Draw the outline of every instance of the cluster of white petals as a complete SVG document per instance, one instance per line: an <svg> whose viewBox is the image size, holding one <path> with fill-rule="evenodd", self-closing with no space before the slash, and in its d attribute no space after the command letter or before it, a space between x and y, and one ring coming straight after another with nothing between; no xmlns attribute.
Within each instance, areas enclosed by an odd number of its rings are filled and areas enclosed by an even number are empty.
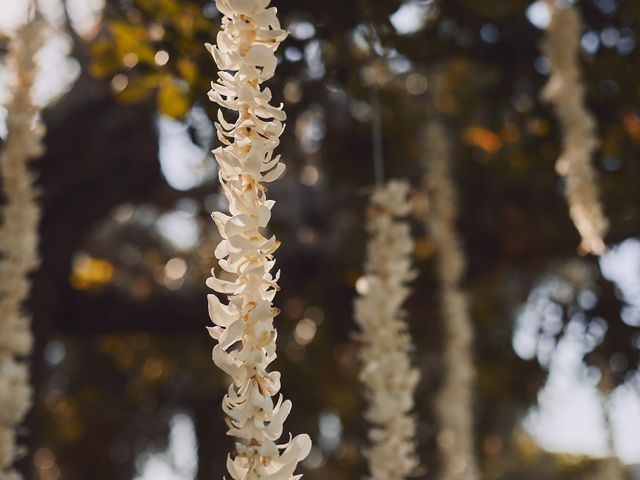
<svg viewBox="0 0 640 480"><path fill-rule="evenodd" d="M579 53L581 34L581 19L575 7L561 7L554 1L549 0L547 3L552 13L551 20L542 45L543 51L549 60L550 70L550 78L542 93L542 97L553 105L563 131L563 142L561 154L556 163L556 170L564 179L569 212L575 226L581 236L581 250L598 255L605 251L604 237L609 227L599 197L599 191L596 172L591 160L598 145L596 134L596 122L593 115L585 107L585 86L581 80L579 64Z"/></svg>
<svg viewBox="0 0 640 480"><path fill-rule="evenodd" d="M369 431L370 448L366 451L371 479L376 480L401 480L414 473L418 465L415 440L414 395L419 378L419 371L411 365L410 352L414 349L402 306L411 292L408 283L415 277L411 258L414 248L409 224L405 217L411 212L411 205L408 199L409 186L406 182L392 181L385 185L376 188L372 194L368 210L367 227L370 237L367 248L364 283L354 304L355 320L359 328L361 371L359 377L365 387L368 405L365 417L373 425Z"/></svg>
<svg viewBox="0 0 640 480"><path fill-rule="evenodd" d="M34 176L29 169L28 161L42 154L42 137L45 129L38 119L38 109L33 102L31 92L37 72L35 55L44 41L42 24L38 21L33 21L19 29L11 40L7 60L10 96L6 105L8 134L0 156L0 172L5 201L0 224L0 480L17 480L22 477L11 467L23 451L17 444L17 429L31 405L31 390L29 378L29 367L26 361L32 347L32 337L29 318L23 310L23 303L29 294L30 286L28 274L38 266L38 227L40 211L36 201L36 190L34 186Z"/></svg>
<svg viewBox="0 0 640 480"><path fill-rule="evenodd" d="M278 145L286 117L281 107L271 106L271 91L260 85L273 76L277 63L275 52L287 33L281 29L274 7L269 8L269 0L216 0L216 6L223 15L222 28L217 37L217 45L206 45L219 69L218 78L209 93L209 98L223 107L237 113L236 121L227 121L220 110L216 127L222 146L213 151L219 167L219 179L229 204L230 215L215 211L212 215L222 239L215 251L222 273L217 277L214 270L206 285L228 298L226 304L213 294L208 296L210 316L215 326L209 329L211 336L218 341L213 350L213 359L217 366L231 376L233 380L223 401L223 409L228 417L228 434L236 438L236 453L228 458L227 467L233 480L287 480L301 478L294 473L298 463L308 455L312 444L307 434L299 435L282 445L276 443L283 433L283 424L293 405L280 394L280 372L268 370L269 365L276 357L276 330L273 323L278 311L272 304L278 285L278 273L271 273L275 265L273 254L280 244L275 237L265 234L274 202L267 199L265 184L278 179L284 171L284 166L273 152Z"/></svg>
<svg viewBox="0 0 640 480"><path fill-rule="evenodd" d="M451 156L450 147L441 123L433 119L427 126L426 135L429 169L426 179L427 189L429 193L430 208L425 222L437 249L437 270L441 285L441 305L445 332L444 381L437 403L437 412L440 423L438 442L442 456L442 480L477 480L479 476L474 450L472 395L474 374L472 349L473 330L467 297L460 286L465 267L465 259L455 227L457 212L457 195L451 172Z"/></svg>

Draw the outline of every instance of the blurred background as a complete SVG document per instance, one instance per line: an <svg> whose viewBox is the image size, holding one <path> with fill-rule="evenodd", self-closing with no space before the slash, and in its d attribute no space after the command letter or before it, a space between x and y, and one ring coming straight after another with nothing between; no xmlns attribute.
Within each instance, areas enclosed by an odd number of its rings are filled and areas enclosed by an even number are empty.
<svg viewBox="0 0 640 480"><path fill-rule="evenodd" d="M424 124L432 114L444 120L454 145L455 173L461 196L459 229L470 262L465 284L472 298L477 376L474 407L477 450L485 479L597 479L610 453L609 436L629 478L640 478L640 113L640 1L579 0L585 24L581 45L588 106L597 115L601 147L595 158L610 226L609 253L598 259L577 254L578 236L569 218L554 165L559 152L559 129L551 111L537 96L548 75L548 63L537 48L550 14L542 2L525 0L425 0L325 1L276 0L282 23L291 33L279 53L279 73L268 83L277 100L285 101L289 122L280 147L289 173L269 189L276 204L272 229L284 243L277 258L282 269L277 369L283 372L283 393L295 403L286 430L311 433L315 445L303 468L307 480L360 478L365 471L361 453L366 426L362 420L351 305L364 253L363 211L367 188L373 182L369 82L379 85L387 177L408 177L417 187L425 170ZM36 401L24 438L32 452L21 466L40 480L201 480L221 477L230 447L220 405L228 380L211 362L205 285L218 237L209 212L227 207L217 185L215 161L208 152L216 145L212 122L217 109L205 96L217 69L202 43L213 42L221 19L212 1L199 0L39 0L39 7L53 33L39 57L42 69L36 92L47 125L46 154L36 162L44 214L41 229L42 268L35 275L31 302L37 345L33 360ZM439 470L433 401L442 379L442 332L433 259L436 249L419 221L415 221L419 275L408 309L422 379L418 393L420 478L434 478ZM26 0L3 0L0 12L0 56L5 54L8 37L25 18ZM433 110L426 107L436 82L439 92ZM0 96L6 98L6 72L0 71ZM0 136L6 136L4 108L0 110Z"/></svg>

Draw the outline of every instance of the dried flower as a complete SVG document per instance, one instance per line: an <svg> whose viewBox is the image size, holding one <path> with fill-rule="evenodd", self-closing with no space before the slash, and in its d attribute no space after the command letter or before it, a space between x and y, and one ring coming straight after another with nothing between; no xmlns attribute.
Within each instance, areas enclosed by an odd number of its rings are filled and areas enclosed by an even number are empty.
<svg viewBox="0 0 640 480"><path fill-rule="evenodd" d="M400 480L415 472L418 464L415 441L415 419L411 412L414 406L414 393L419 377L418 369L412 367L409 352L414 349L402 306L411 291L407 284L416 276L412 266L411 255L414 249L409 223L404 219L412 208L408 200L409 184L399 181L391 181L385 186L376 188L371 197L368 212L367 229L371 236L367 249L365 287L359 289L361 295L354 301L355 319L360 329L361 350L360 357L362 365L360 379L364 385L369 404L365 416L373 425L369 432L370 448L366 453L372 480Z"/></svg>
<svg viewBox="0 0 640 480"><path fill-rule="evenodd" d="M598 145L596 134L596 122L593 115L585 107L585 86L581 80L578 60L581 31L580 17L575 7L559 7L555 1L547 1L552 16L542 47L550 62L550 78L542 93L542 97L553 105L563 131L563 142L561 154L556 163L556 170L565 180L565 192L571 218L582 238L580 248L586 252L601 255L605 250L604 238L609 227L599 197L599 191L596 172L592 163L592 157Z"/></svg>
<svg viewBox="0 0 640 480"><path fill-rule="evenodd" d="M298 463L308 455L311 445L309 435L300 434L282 446L275 443L282 436L283 424L293 405L280 394L274 405L274 398L280 390L280 372L268 370L268 366L276 357L276 330L272 322L279 311L271 305L276 292L279 273L271 274L275 264L273 255L280 244L274 236L265 236L274 201L267 199L265 184L276 180L284 173L284 166L273 152L278 145L286 117L282 107L271 106L271 91L260 85L273 76L277 64L275 51L286 36L278 21L275 8L267 8L270 0L216 0L216 6L224 16L216 45L206 45L219 69L218 80L209 92L209 98L223 107L238 113L237 121L230 123L219 110L216 126L222 146L213 152L219 165L219 179L229 203L230 215L215 211L212 216L223 238L214 253L224 274L219 277L213 272L206 284L217 292L226 295L228 302L223 304L216 295L208 295L210 316L215 326L209 329L212 337L219 341L213 350L213 359L217 366L230 375L233 381L223 402L223 410L228 416L228 434L237 438L235 457L229 456L226 466L233 480L287 480L301 478L294 473Z"/></svg>
<svg viewBox="0 0 640 480"><path fill-rule="evenodd" d="M20 28L11 40L7 61L10 79L11 96L6 106L8 133L0 158L0 172L6 200L2 213L2 222L0 229L0 479L18 480L21 476L11 467L23 450L16 444L16 428L23 420L31 404L31 388L29 382L29 370L24 358L31 353L32 339L29 317L22 311L22 306L29 293L30 287L28 276L39 264L37 248L40 210L36 202L37 192L33 185L34 176L29 169L28 161L42 154L42 137L45 129L38 119L39 111L32 98L32 89L37 71L35 55L44 41L43 26L40 21L33 21Z"/></svg>
<svg viewBox="0 0 640 480"><path fill-rule="evenodd" d="M603 480L624 480L626 476L624 466L616 454L615 443L615 433L611 413L613 407L611 403L611 394L613 390L614 382L611 372L604 369L604 373L599 385L600 391L600 398L607 441L608 457L600 462L596 471L596 478Z"/></svg>
<svg viewBox="0 0 640 480"><path fill-rule="evenodd" d="M479 478L473 444L472 387L474 374L472 359L473 326L470 317L467 297L459 286L465 267L465 259L455 228L457 197L450 166L451 158L450 147L441 124L436 120L431 120L426 129L426 142L428 147L429 169L425 181L431 204L425 220L437 249L437 269L441 284L441 305L445 330L444 383L437 402L437 411L440 421L440 433L438 442L442 456L442 480L475 480Z"/></svg>

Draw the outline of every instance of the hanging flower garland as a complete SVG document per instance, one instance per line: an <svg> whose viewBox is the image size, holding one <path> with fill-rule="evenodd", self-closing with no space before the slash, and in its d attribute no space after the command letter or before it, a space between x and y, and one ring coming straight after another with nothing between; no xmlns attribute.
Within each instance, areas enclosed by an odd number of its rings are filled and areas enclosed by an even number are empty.
<svg viewBox="0 0 640 480"><path fill-rule="evenodd" d="M597 472L598 478L605 480L625 480L625 470L623 465L616 453L615 442L615 432L611 414L613 407L612 403L613 381L611 373L606 367L601 369L604 373L600 383L600 400L603 416L607 442L608 458L602 459L598 466Z"/></svg>
<svg viewBox="0 0 640 480"><path fill-rule="evenodd" d="M284 171L284 166L273 152L278 145L286 117L281 107L271 106L271 91L260 85L273 76L277 63L275 52L286 36L278 21L275 8L267 8L270 0L216 0L216 6L223 15L222 28L217 37L217 45L206 45L220 70L217 82L212 84L209 98L223 107L237 113L237 120L231 124L219 110L216 126L219 140L225 145L213 151L219 167L219 179L229 204L230 216L216 211L212 215L222 238L215 252L224 277L217 277L213 271L206 284L218 293L226 295L228 302L223 304L214 294L208 296L210 315L215 327L210 328L210 335L219 342L212 351L215 364L232 377L233 381L223 402L223 410L228 415L229 435L236 438L236 456L230 456L226 465L233 480L287 480L301 478L294 473L298 463L308 455L312 444L307 434L298 435L284 445L276 445L293 404L279 395L274 405L274 398L280 390L280 372L267 370L269 365L276 357L276 330L272 322L279 311L271 305L276 292L279 273L271 274L275 264L273 254L280 244L274 236L266 237L264 231L268 226L274 201L267 199L265 184L278 179Z"/></svg>
<svg viewBox="0 0 640 480"><path fill-rule="evenodd" d="M0 155L0 175L6 203L3 207L0 228L0 480L17 480L22 477L11 467L23 452L17 444L17 429L30 407L32 392L29 380L29 367L25 360L32 350L32 337L29 318L22 309L31 289L28 274L39 266L38 251L38 229L40 210L36 202L37 192L34 186L34 176L29 168L28 161L41 155L44 129L38 118L39 110L33 101L32 92L37 70L35 55L44 42L43 27L40 21L32 21L19 29L11 40L7 60L11 97L6 105L8 134Z"/></svg>
<svg viewBox="0 0 640 480"><path fill-rule="evenodd" d="M457 196L451 173L451 152L442 125L433 119L427 127L426 136L429 159L429 171L426 177L426 186L429 193L430 208L425 221L437 248L437 270L441 285L441 304L445 332L444 373L444 383L437 402L437 411L440 422L440 431L438 442L442 457L442 480L477 480L479 476L474 449L472 394L474 373L472 355L473 329L467 297L461 289L460 284L465 267L465 260L455 228L457 212Z"/></svg>
<svg viewBox="0 0 640 480"><path fill-rule="evenodd" d="M614 433L610 412L610 398L605 398L606 393L601 393L601 402L603 410L605 427L607 439L608 458L601 459L597 469L597 478L604 480L625 480L625 471L624 466L617 455L616 456Z"/></svg>
<svg viewBox="0 0 640 480"><path fill-rule="evenodd" d="M593 115L585 107L585 87L580 77L579 60L579 50L581 34L581 23L579 14L574 7L559 7L555 1L546 1L552 13L551 20L542 45L543 52L548 57L550 66L550 78L542 93L542 98L550 102L554 107L563 132L562 152L556 163L556 171L565 179L565 194L569 207L569 212L575 226L581 236L581 249L588 253L599 255L605 251L604 237L608 229L608 225L599 196L596 171L592 163L592 157L598 145L596 134L596 122Z"/></svg>
<svg viewBox="0 0 640 480"><path fill-rule="evenodd" d="M377 187L372 194L368 211L367 229L371 236L367 249L366 274L359 289L360 296L354 301L355 320L360 329L359 339L362 343L360 351L361 367L360 380L364 384L369 404L365 416L373 425L369 432L370 448L366 453L368 460L372 480L401 480L414 473L418 465L415 441L415 419L411 412L414 406L414 392L419 379L419 371L412 366L409 352L414 349L401 306L412 291L407 285L415 276L412 266L411 255L414 249L408 222L404 218L412 211L408 198L409 184L399 181L392 181L384 186Z"/></svg>

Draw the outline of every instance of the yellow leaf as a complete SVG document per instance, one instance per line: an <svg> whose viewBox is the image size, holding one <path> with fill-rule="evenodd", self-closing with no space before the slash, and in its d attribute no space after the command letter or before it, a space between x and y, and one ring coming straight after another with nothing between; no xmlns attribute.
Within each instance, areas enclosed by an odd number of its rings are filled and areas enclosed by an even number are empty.
<svg viewBox="0 0 640 480"><path fill-rule="evenodd" d="M183 79L191 85L193 85L197 78L197 70L195 64L190 60L183 57L178 60L177 65L178 71Z"/></svg>
<svg viewBox="0 0 640 480"><path fill-rule="evenodd" d="M174 118L182 118L188 111L190 107L190 102L188 98L186 90L172 80L171 82L161 86L158 95L158 105L160 112Z"/></svg>
<svg viewBox="0 0 640 480"><path fill-rule="evenodd" d="M136 47L143 41L145 31L143 26L113 20L109 25L110 30L112 34L118 49L123 52L135 51Z"/></svg>
<svg viewBox="0 0 640 480"><path fill-rule="evenodd" d="M144 78L131 78L125 89L117 94L117 99L124 103L137 103L147 99L154 89L145 83Z"/></svg>

